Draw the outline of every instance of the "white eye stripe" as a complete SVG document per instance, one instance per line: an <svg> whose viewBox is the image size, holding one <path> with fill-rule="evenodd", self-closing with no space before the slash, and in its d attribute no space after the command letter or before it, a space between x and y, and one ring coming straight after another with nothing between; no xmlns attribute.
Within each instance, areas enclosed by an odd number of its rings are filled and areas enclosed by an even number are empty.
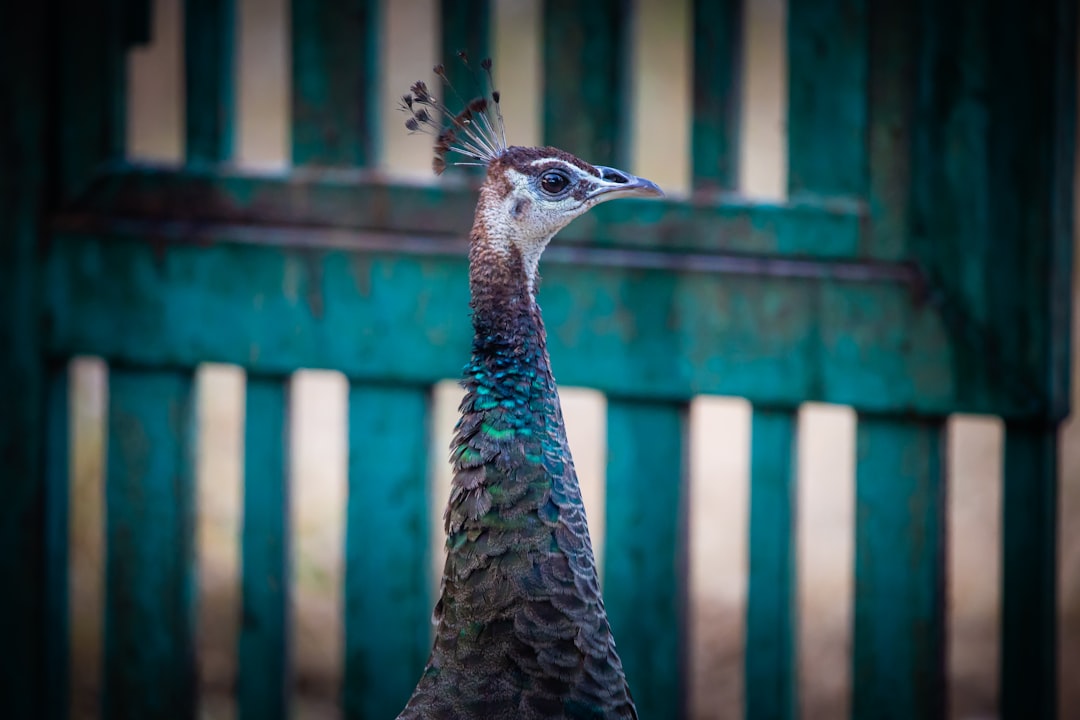
<svg viewBox="0 0 1080 720"><path fill-rule="evenodd" d="M581 169L580 167L556 158L539 158L528 163L530 166L545 165L552 166L557 165L566 170L569 174L574 175L581 179L591 180L595 180L596 176Z"/></svg>

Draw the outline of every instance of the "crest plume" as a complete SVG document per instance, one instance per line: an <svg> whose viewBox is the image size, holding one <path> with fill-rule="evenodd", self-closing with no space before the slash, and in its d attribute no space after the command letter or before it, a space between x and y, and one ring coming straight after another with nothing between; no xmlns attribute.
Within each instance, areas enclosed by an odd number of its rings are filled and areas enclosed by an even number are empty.
<svg viewBox="0 0 1080 720"><path fill-rule="evenodd" d="M448 165L447 154L454 153L463 156L465 160L448 164L485 166L498 157L507 149L504 123L500 106L500 93L494 88L491 59L485 58L480 64L487 82L480 95L466 102L448 80L444 64L436 64L433 69L463 107L456 113L451 111L445 100L441 100L431 94L425 82L417 80L401 98L400 109L410 115L404 124L410 133L423 132L435 138L432 168L436 175L442 174ZM470 67L466 51L458 51L458 57L466 67Z"/></svg>

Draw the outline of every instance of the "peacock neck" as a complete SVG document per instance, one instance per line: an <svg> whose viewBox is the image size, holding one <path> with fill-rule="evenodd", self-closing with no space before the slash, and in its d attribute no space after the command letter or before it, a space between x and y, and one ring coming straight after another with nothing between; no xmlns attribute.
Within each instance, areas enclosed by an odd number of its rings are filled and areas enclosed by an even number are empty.
<svg viewBox="0 0 1080 720"><path fill-rule="evenodd" d="M513 245L496 246L490 243L474 242L470 257L470 302L474 332L472 359L474 363L497 364L503 372L515 369L525 372L550 374L550 363L546 347L546 335L540 311L535 298L534 271Z"/></svg>
<svg viewBox="0 0 1080 720"><path fill-rule="evenodd" d="M438 628L428 672L471 682L505 668L507 663L526 663L528 671L562 685L578 682L565 677L567 659L547 664L545 658L556 651L576 665L583 661L581 643L587 643L595 678L606 672L621 676L604 610L580 491L566 439L556 385L550 369L543 323L524 265L512 255L498 263L481 248L473 248L470 273L474 332L473 354L463 376L464 396L451 452L454 474L445 516L447 554L441 593L433 614Z"/></svg>

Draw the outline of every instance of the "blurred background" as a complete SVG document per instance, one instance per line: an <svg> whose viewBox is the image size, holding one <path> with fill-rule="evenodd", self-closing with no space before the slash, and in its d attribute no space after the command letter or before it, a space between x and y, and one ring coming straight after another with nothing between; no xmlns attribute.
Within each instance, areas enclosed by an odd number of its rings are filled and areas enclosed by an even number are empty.
<svg viewBox="0 0 1080 720"><path fill-rule="evenodd" d="M750 407L738 398L700 398L692 406L690 535L692 717L741 717L743 633L745 611ZM293 380L292 459L294 718L337 718L342 666L342 581L346 467L346 381L334 372L300 371ZM853 541L854 414L848 407L805 405L799 425L798 532L800 699L803 718L843 718L848 710ZM999 626L1002 424L993 417L956 416L949 421L948 565L950 717L972 719L996 716ZM238 368L213 365L200 369L198 497L199 649L203 718L232 718L237 623L244 380ZM74 715L95 718L99 702L103 588L103 422L108 393L103 363L81 357L74 368L75 444L70 539ZM634 30L632 172L656 181L672 195L689 192L689 0L638 1L640 19ZM288 10L285 0L238 0L238 162L242 168L285 169L289 155ZM784 1L756 0L746 3L740 191L751 198L783 199L786 185ZM183 160L182 0L154 0L152 44L131 51L126 64L130 90L127 147L130 158L169 162ZM437 3L432 0L386 0L382 15L384 76L382 80L381 168L390 178L431 183L429 141L406 135L394 99L437 61ZM1073 351L1073 420L1062 429L1059 564L1061 718L1080 718L1080 425L1074 418L1080 403L1080 352ZM539 0L496 0L493 26L495 68L511 143L527 145L540 141L540 87ZM590 390L562 387L566 422L601 564L604 557L604 397ZM449 466L436 461L431 480L433 515L431 583L436 586L442 563L441 513L449 485ZM444 458L460 393L452 377L437 388L433 458ZM1080 294L1074 295L1073 339L1080 338Z"/></svg>

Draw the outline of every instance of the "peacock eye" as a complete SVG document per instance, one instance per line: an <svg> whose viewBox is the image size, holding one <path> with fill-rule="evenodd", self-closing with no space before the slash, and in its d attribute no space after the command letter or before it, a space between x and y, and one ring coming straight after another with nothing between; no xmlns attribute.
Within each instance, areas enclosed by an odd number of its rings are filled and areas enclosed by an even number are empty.
<svg viewBox="0 0 1080 720"><path fill-rule="evenodd" d="M569 178L563 173L554 171L550 171L541 176L540 182L540 186L543 191L550 195L556 195L566 189L570 182Z"/></svg>

